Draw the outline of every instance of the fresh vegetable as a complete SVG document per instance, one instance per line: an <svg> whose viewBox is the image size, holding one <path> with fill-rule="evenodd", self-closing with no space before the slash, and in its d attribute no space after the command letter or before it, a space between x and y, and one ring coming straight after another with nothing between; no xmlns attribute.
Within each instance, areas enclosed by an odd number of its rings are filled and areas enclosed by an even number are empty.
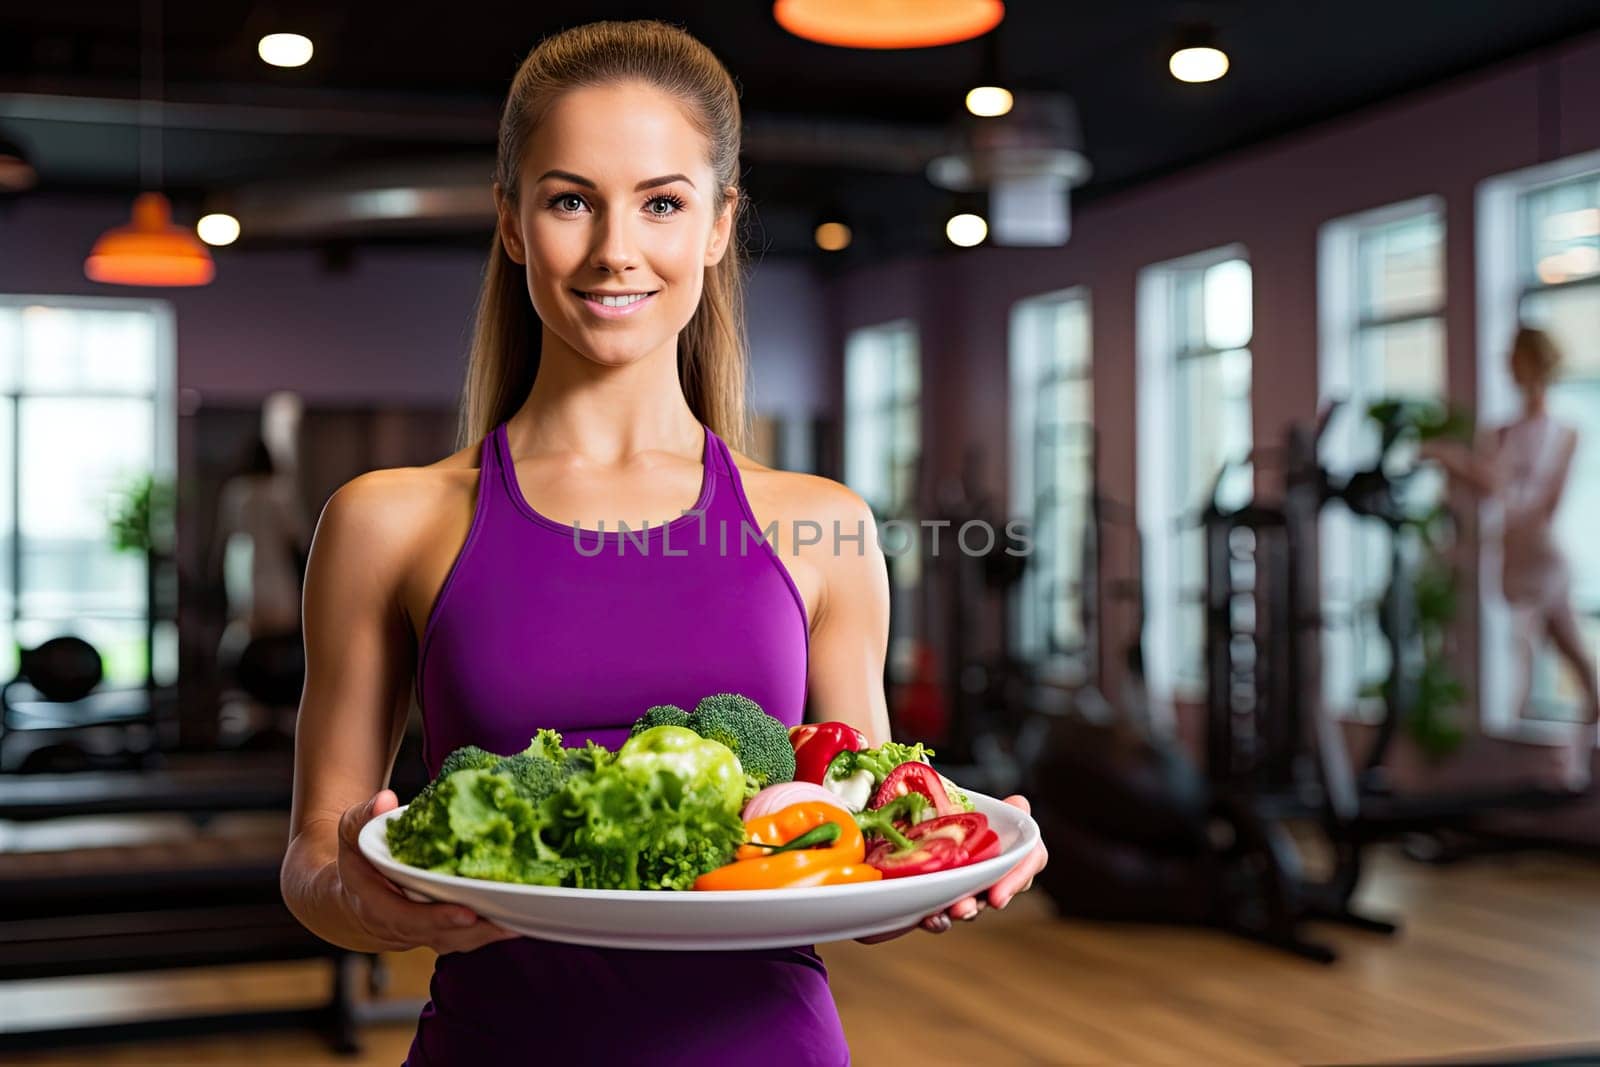
<svg viewBox="0 0 1600 1067"><path fill-rule="evenodd" d="M789 729L789 739L795 754L796 765L794 780L822 784L830 762L841 751L857 751L867 747L867 741L861 731L846 723L834 721L798 725Z"/></svg>
<svg viewBox="0 0 1600 1067"><path fill-rule="evenodd" d="M950 802L960 811L973 812L975 808L968 796L948 778L941 774L939 776Z"/></svg>
<svg viewBox="0 0 1600 1067"><path fill-rule="evenodd" d="M839 751L831 760L821 783L857 812L868 806L886 778L898 767L908 762L928 764L935 753L918 742L909 746L891 741L875 748ZM951 810L972 811L973 807L969 798L941 775L946 795L953 806Z"/></svg>
<svg viewBox="0 0 1600 1067"><path fill-rule="evenodd" d="M496 761L492 769L471 765L484 759L471 753L453 761L459 768L434 780L387 829L391 853L400 861L439 872L504 881L592 888L688 890L697 876L729 862L746 836L737 813L744 783L735 758L726 749L684 730L701 753L684 746L679 752L664 738L661 752L648 740L625 759L591 742L582 749L563 749L559 733L542 731L525 752ZM559 780L551 790L551 772L544 762L554 766Z"/></svg>
<svg viewBox="0 0 1600 1067"><path fill-rule="evenodd" d="M882 871L885 878L903 877L956 868L975 861L974 854L986 858L998 853L998 839L982 814L964 812L940 817L909 827L904 833L909 842L909 847L891 839L880 840L867 854L867 862Z"/></svg>
<svg viewBox="0 0 1600 1067"><path fill-rule="evenodd" d="M788 805L808 800L817 800L843 807L839 798L833 793L814 783L795 781L769 786L757 793L743 808L742 817L747 821L772 813Z"/></svg>
<svg viewBox="0 0 1600 1067"><path fill-rule="evenodd" d="M626 740L617 753L617 764L626 769L667 772L682 780L685 789L706 789L722 799L729 811L736 812L743 806L745 791L744 776L738 760L727 747L707 739L685 727L657 726Z"/></svg>
<svg viewBox="0 0 1600 1067"><path fill-rule="evenodd" d="M858 850L864 853L864 838L853 817L833 803L822 801L807 801L791 805L772 814L745 823L749 843L742 846L735 855L738 861L767 855L769 848L788 843L819 826L830 824L838 827L840 832L831 845L831 849L840 860L847 855L854 859Z"/></svg>
<svg viewBox="0 0 1600 1067"><path fill-rule="evenodd" d="M735 861L696 878L696 890L768 889L874 880L882 876L863 862L866 841L852 817L832 802L814 800L795 804L744 824L749 841L735 852ZM809 840L815 840L824 827L832 830L820 847L804 847Z"/></svg>
<svg viewBox="0 0 1600 1067"><path fill-rule="evenodd" d="M793 780L795 768L794 751L788 740L788 731L782 722L764 712L757 703L739 694L721 693L707 696L699 701L685 725L702 736L725 745L734 752L745 772L752 776L759 787Z"/></svg>
<svg viewBox="0 0 1600 1067"><path fill-rule="evenodd" d="M928 762L934 754L920 743L906 745L894 742L887 742L876 748L867 748L841 751L830 761L826 778L843 778L865 768L872 773L874 790L884 780L893 769L906 762Z"/></svg>
<svg viewBox="0 0 1600 1067"><path fill-rule="evenodd" d="M853 812L865 809L875 790L876 784L870 769L862 768L843 776L837 776L831 768L822 786L836 796L843 805Z"/></svg>
<svg viewBox="0 0 1600 1067"><path fill-rule="evenodd" d="M910 848L911 844L903 829L936 816L931 803L924 794L911 792L878 808L855 813L854 818L858 826L868 838L880 837L895 843L898 848Z"/></svg>
<svg viewBox="0 0 1600 1067"><path fill-rule="evenodd" d="M880 870L863 862L841 864L816 861L817 852L813 850L787 853L766 858L735 862L709 872L695 880L694 888L698 890L723 891L732 890L800 888L881 880L886 875Z"/></svg>
<svg viewBox="0 0 1600 1067"><path fill-rule="evenodd" d="M688 726L689 713L676 705L664 704L649 707L633 725L629 734L630 738L645 730L664 725Z"/></svg>
<svg viewBox="0 0 1600 1067"><path fill-rule="evenodd" d="M959 810L950 800L939 775L927 764L916 762L907 762L901 764L889 773L869 804L868 808L879 808L898 798L915 792L927 798L939 816L954 814Z"/></svg>

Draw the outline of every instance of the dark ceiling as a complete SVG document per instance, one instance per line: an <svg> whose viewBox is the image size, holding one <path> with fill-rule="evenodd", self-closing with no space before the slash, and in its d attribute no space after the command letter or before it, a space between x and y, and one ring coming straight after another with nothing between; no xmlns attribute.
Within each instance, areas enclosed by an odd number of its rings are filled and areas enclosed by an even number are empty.
<svg viewBox="0 0 1600 1067"><path fill-rule="evenodd" d="M1117 4L1012 0L995 39L933 49L887 52L830 48L793 38L775 24L768 2L505 4L469 0L426 6L356 0L334 6L302 0L165 0L162 12L165 99L201 106L169 114L162 152L166 187L190 203L260 179L313 179L355 163L492 153L499 98L524 53L545 33L590 19L655 17L682 24L717 52L741 86L746 118L881 121L935 128L954 118L990 53L1008 86L1066 91L1077 101L1093 177L1073 198L1079 203L1186 165L1600 26L1597 0L1234 0L1212 3L1123 0ZM7 2L0 10L0 132L22 143L39 165L42 190L128 192L139 182L138 110L128 105L140 92L140 2ZM810 226L825 207L844 211L860 237L847 257L909 253L939 246L950 199L919 175L749 158L744 178L759 211L753 240L769 254L812 253ZM1234 65L1227 78L1209 85L1181 85L1165 72L1175 28L1196 17L1212 21ZM313 62L295 71L267 67L254 55L258 37L280 29L304 33L316 43ZM483 242L481 232L429 238Z"/></svg>

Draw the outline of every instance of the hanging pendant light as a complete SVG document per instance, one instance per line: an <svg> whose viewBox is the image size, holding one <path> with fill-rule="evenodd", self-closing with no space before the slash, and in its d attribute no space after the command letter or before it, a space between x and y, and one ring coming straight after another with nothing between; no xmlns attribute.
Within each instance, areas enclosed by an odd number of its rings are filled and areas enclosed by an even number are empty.
<svg viewBox="0 0 1600 1067"><path fill-rule="evenodd" d="M160 192L160 127L160 0L147 0L142 24L146 35L141 60L141 183L147 191L140 193L133 203L130 223L104 232L96 242L83 266L89 280L110 284L171 287L207 285L215 277L215 266L209 251L191 230L172 224L170 200Z"/></svg>
<svg viewBox="0 0 1600 1067"><path fill-rule="evenodd" d="M975 38L991 30L1005 17L1002 0L875 0L866 4L856 0L775 0L772 14L780 26L794 35L823 44L862 49L906 49L947 45Z"/></svg>

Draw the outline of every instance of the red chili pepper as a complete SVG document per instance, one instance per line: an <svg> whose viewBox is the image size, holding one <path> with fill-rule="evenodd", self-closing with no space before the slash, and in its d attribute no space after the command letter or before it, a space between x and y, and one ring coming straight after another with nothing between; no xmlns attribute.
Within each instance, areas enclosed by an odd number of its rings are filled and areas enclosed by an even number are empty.
<svg viewBox="0 0 1600 1067"><path fill-rule="evenodd" d="M841 751L859 751L867 747L866 738L860 731L846 723L835 721L798 725L789 730L790 741L795 751L796 765L794 780L822 784L830 761Z"/></svg>

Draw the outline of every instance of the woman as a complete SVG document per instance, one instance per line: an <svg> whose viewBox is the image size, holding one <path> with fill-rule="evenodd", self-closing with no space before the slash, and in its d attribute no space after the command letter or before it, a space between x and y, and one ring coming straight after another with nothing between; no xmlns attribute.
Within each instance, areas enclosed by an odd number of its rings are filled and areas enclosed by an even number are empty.
<svg viewBox="0 0 1600 1067"><path fill-rule="evenodd" d="M1553 519L1563 497L1578 440L1577 431L1550 418L1546 404L1547 391L1560 366L1560 352L1547 332L1525 326L1513 337L1508 368L1525 401L1522 417L1485 435L1475 452L1434 444L1424 448L1423 455L1437 460L1456 478L1477 494L1496 498L1501 506L1500 537L1503 593L1513 615L1522 688L1517 712L1525 712L1536 650L1546 636L1574 673L1584 694L1583 721L1593 724L1600 716L1600 690L1594 661L1586 650L1570 593L1572 575L1566 556L1554 538ZM1586 759L1579 776L1587 779Z"/></svg>
<svg viewBox="0 0 1600 1067"><path fill-rule="evenodd" d="M333 943L368 951L430 946L440 953L408 1065L526 1063L845 1064L849 1055L821 961L810 947L762 952L678 953L602 950L515 937L457 905L410 903L362 859L355 842L361 824L397 803L384 784L405 718L414 673L430 774L461 743L512 752L542 726L614 747L645 706L666 701L689 707L709 691L742 691L789 725L798 722L807 699L818 718L854 722L875 744L889 739L882 675L889 626L884 556L868 535L864 552L780 543L798 518L871 528L870 510L854 492L826 479L765 469L733 451L745 435L741 277L735 244L740 113L732 78L700 42L669 25L648 21L583 25L543 41L517 71L503 112L494 195L500 217L482 294L464 401L463 450L427 468L374 471L343 486L326 505L313 544L306 594L307 683L299 720L293 836L283 868L284 899L309 928ZM1042 848L987 892L987 905L1002 908L1046 862ZM973 915L986 903L970 898L921 924L934 932ZM736 550L742 521L761 531L776 521L780 542ZM619 521L637 531L649 520L648 550L615 543ZM720 551L718 523L732 534Z"/></svg>

